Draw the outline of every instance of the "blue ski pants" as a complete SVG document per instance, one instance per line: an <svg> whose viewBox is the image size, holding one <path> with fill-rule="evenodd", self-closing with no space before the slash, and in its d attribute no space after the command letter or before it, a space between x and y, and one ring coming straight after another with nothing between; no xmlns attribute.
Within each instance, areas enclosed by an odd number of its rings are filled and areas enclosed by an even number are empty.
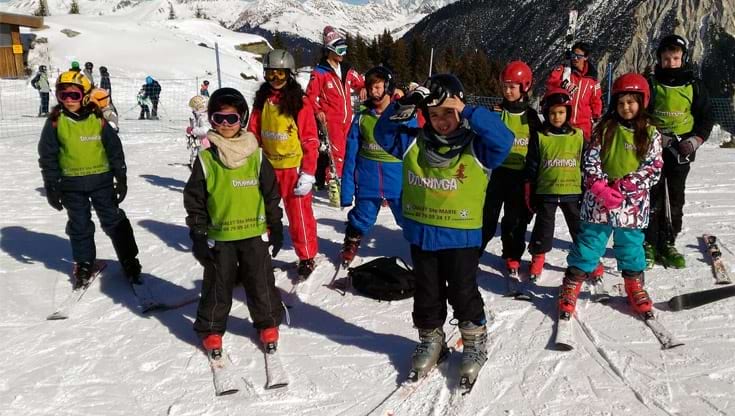
<svg viewBox="0 0 735 416"><path fill-rule="evenodd" d="M613 248L619 271L639 272L645 270L646 264L643 243L645 236L643 230L637 229L613 227L607 224L602 224L582 222L575 242L567 258L568 265L573 266L587 273L591 273L597 266L600 258L604 255L609 237L613 234Z"/></svg>

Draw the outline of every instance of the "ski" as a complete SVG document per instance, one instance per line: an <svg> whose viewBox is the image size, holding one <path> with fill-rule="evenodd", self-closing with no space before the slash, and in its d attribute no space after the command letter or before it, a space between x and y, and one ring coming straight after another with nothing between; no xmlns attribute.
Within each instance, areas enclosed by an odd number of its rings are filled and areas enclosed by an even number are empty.
<svg viewBox="0 0 735 416"><path fill-rule="evenodd" d="M266 389L274 389L286 387L289 383L288 379L289 379L287 371L281 361L275 345L271 346L270 345L265 348L264 354L266 371Z"/></svg>
<svg viewBox="0 0 735 416"><path fill-rule="evenodd" d="M341 180L338 174L333 149L333 145L329 139L328 130L325 123L317 121L318 132L321 144L321 147L324 147L329 160L330 174L330 180L327 182L328 194L330 206L338 208L340 207L340 202Z"/></svg>
<svg viewBox="0 0 735 416"><path fill-rule="evenodd" d="M668 302L669 308L673 311L680 311L686 309L690 309L733 296L735 296L735 286L725 286L717 288L696 292L693 292L672 297Z"/></svg>
<svg viewBox="0 0 735 416"><path fill-rule="evenodd" d="M662 346L662 349L668 349L684 345L684 343L677 340L655 317L653 313L650 311L639 316L651 330Z"/></svg>
<svg viewBox="0 0 735 416"><path fill-rule="evenodd" d="M86 285L72 290L66 298L61 303L53 313L47 316L46 320L63 320L69 318L74 308L79 302L91 285L97 279L99 275L106 267L106 262L99 260L95 262L95 269Z"/></svg>
<svg viewBox="0 0 735 416"><path fill-rule="evenodd" d="M595 279L591 279L587 281L591 296L591 301L601 303L606 303L610 300L611 296L605 284L602 276Z"/></svg>
<svg viewBox="0 0 735 416"><path fill-rule="evenodd" d="M728 268L722 259L722 254L719 248L717 237L713 235L705 234L702 237L705 244L706 252L710 260L716 284L730 284L732 281Z"/></svg>
<svg viewBox="0 0 735 416"><path fill-rule="evenodd" d="M208 351L207 355L212 373L215 392L216 396L222 396L237 393L239 390L237 386L237 379L233 372L231 359L224 350L218 349Z"/></svg>
<svg viewBox="0 0 735 416"><path fill-rule="evenodd" d="M343 262L340 258L336 264L335 272L332 278L329 283L325 286L335 291L341 295L345 297L346 292L349 288L350 284L349 272L350 266L354 261L347 263Z"/></svg>
<svg viewBox="0 0 735 416"><path fill-rule="evenodd" d="M575 346L573 335L573 327L572 314L565 312L560 312L557 322L557 330L555 338L555 344L558 350L569 351L574 349L576 345Z"/></svg>

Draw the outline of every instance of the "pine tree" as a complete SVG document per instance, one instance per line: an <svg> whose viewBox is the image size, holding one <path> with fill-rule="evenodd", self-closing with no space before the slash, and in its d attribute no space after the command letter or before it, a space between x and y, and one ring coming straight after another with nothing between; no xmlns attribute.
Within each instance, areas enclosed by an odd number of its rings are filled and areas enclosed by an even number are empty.
<svg viewBox="0 0 735 416"><path fill-rule="evenodd" d="M69 14L80 14L79 4L78 4L77 0L72 0L71 6L70 7Z"/></svg>
<svg viewBox="0 0 735 416"><path fill-rule="evenodd" d="M421 83L428 77L430 56L423 39L415 36L411 41L410 46L411 54L408 65L409 67L409 73L410 79L403 80L406 82L414 81L415 82Z"/></svg>
<svg viewBox="0 0 735 416"><path fill-rule="evenodd" d="M169 1L169 12L168 19L170 20L174 20L176 19L176 15L172 4Z"/></svg>
<svg viewBox="0 0 735 416"><path fill-rule="evenodd" d="M437 69L439 71L447 73L454 73L458 64L457 60L457 56L452 46L448 46L443 52L441 60L438 60Z"/></svg>
<svg viewBox="0 0 735 416"><path fill-rule="evenodd" d="M38 8L35 10L34 15L37 16L50 16L49 12L47 2L46 0L40 0Z"/></svg>
<svg viewBox="0 0 735 416"><path fill-rule="evenodd" d="M195 18L203 19L207 19L207 16L200 5L197 5L196 9L195 10Z"/></svg>
<svg viewBox="0 0 735 416"><path fill-rule="evenodd" d="M277 30L274 34L273 41L273 48L276 49L286 49L281 33Z"/></svg>
<svg viewBox="0 0 735 416"><path fill-rule="evenodd" d="M358 34L355 40L355 52L352 59L355 63L356 67L360 68L361 70L365 70L371 66L368 48L367 40Z"/></svg>
<svg viewBox="0 0 735 416"><path fill-rule="evenodd" d="M390 61L392 57L391 55L391 51L394 45L394 41L391 34L386 28L381 36L380 34L378 38L379 56L379 60L374 64L382 64L387 66L391 66Z"/></svg>
<svg viewBox="0 0 735 416"><path fill-rule="evenodd" d="M391 49L391 58L389 61L397 84L406 85L411 81L408 56L408 48L404 40L400 40L395 43Z"/></svg>
<svg viewBox="0 0 735 416"><path fill-rule="evenodd" d="M381 61L381 57L379 41L378 37L374 37L371 42L368 48L368 53L369 61L368 66L372 67L372 66L376 65Z"/></svg>

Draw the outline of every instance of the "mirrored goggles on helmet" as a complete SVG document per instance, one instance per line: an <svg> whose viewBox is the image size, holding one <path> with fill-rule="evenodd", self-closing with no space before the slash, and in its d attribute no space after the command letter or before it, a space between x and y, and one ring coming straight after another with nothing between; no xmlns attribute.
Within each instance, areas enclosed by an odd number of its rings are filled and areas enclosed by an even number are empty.
<svg viewBox="0 0 735 416"><path fill-rule="evenodd" d="M78 91L61 91L57 93L57 97L59 101L63 101L70 100L76 102L81 101L83 97L82 93Z"/></svg>
<svg viewBox="0 0 735 416"><path fill-rule="evenodd" d="M347 53L347 49L348 49L347 45L335 45L333 48L334 53L335 53L340 56L345 56Z"/></svg>
<svg viewBox="0 0 735 416"><path fill-rule="evenodd" d="M236 113L230 113L216 112L211 115L211 120L213 124L218 125L227 125L232 126L240 123L241 119L240 115Z"/></svg>
<svg viewBox="0 0 735 416"><path fill-rule="evenodd" d="M270 82L279 81L284 81L288 76L287 70L283 69L265 69L265 79Z"/></svg>

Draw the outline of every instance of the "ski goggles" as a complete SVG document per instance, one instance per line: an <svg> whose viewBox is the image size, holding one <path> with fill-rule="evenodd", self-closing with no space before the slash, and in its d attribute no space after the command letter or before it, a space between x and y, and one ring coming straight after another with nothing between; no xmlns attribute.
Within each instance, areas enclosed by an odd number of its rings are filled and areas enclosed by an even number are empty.
<svg viewBox="0 0 735 416"><path fill-rule="evenodd" d="M265 79L270 82L279 81L285 81L288 75L286 70L282 69L266 69L265 72Z"/></svg>
<svg viewBox="0 0 735 416"><path fill-rule="evenodd" d="M588 58L583 54L570 53L570 59L573 60L583 60Z"/></svg>
<svg viewBox="0 0 735 416"><path fill-rule="evenodd" d="M75 102L81 101L83 97L82 93L78 91L62 91L57 93L57 99L60 101L65 101L69 100Z"/></svg>
<svg viewBox="0 0 735 416"><path fill-rule="evenodd" d="M346 42L343 40L341 40L336 42L336 43L332 45L327 47L327 49L331 51L340 56L345 56L347 53L348 48Z"/></svg>
<svg viewBox="0 0 735 416"><path fill-rule="evenodd" d="M241 118L239 114L235 113L229 113L217 112L212 114L210 118L213 124L218 125L227 125L231 126L235 125L240 124Z"/></svg>

